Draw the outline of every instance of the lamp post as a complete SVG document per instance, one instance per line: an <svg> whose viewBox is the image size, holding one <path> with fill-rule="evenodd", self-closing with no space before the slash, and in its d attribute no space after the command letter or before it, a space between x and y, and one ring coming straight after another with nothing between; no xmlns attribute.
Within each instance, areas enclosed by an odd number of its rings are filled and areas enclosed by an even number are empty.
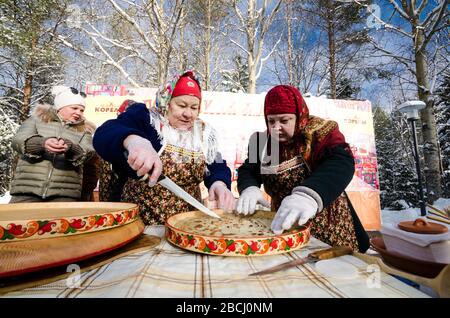
<svg viewBox="0 0 450 318"><path fill-rule="evenodd" d="M412 123L411 124L413 140L414 148L414 156L416 167L418 180L419 194L419 201L421 213L421 216L425 216L426 212L424 196L423 190L419 156L417 139L416 132L416 126L415 122L419 119L419 115L418 111L426 107L426 104L422 101L407 101L399 106L398 110L402 113L406 114L408 122Z"/></svg>

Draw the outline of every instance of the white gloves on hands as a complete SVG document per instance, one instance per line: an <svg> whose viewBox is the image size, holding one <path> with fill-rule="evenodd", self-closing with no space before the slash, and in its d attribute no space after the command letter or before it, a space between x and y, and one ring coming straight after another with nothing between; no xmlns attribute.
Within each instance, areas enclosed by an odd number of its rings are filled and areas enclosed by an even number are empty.
<svg viewBox="0 0 450 318"><path fill-rule="evenodd" d="M318 204L314 198L307 194L303 192L294 191L296 192L284 198L277 212L271 225L271 229L276 235L280 235L283 231L291 228L296 221L300 225L304 224L310 219L315 216L319 208Z"/></svg>
<svg viewBox="0 0 450 318"><path fill-rule="evenodd" d="M215 181L211 186L209 190L209 201L217 201L217 207L225 211L231 211L234 209L235 203L235 199L233 195L224 182L220 181Z"/></svg>
<svg viewBox="0 0 450 318"><path fill-rule="evenodd" d="M258 187L254 186L250 186L243 191L239 197L236 209L238 214L242 214L246 215L255 213L256 205L258 203L270 209L270 204L264 198L263 193Z"/></svg>
<svg viewBox="0 0 450 318"><path fill-rule="evenodd" d="M155 185L158 179L162 172L162 163L157 152L155 150L149 140L136 135L129 135L123 142L124 147L128 150L128 156L127 161L131 168L136 171L138 177L143 176L151 171L151 174L148 180L149 185L151 186Z"/></svg>

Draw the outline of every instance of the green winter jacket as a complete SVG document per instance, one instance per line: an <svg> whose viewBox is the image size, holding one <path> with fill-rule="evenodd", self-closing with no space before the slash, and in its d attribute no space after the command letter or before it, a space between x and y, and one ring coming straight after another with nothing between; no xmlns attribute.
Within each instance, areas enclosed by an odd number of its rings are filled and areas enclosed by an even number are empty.
<svg viewBox="0 0 450 318"><path fill-rule="evenodd" d="M54 196L61 196L79 199L81 195L83 178L83 167L85 162L95 154L92 144L92 135L95 129L95 125L84 120L76 123L64 123L57 115L55 109L48 105L38 105L32 116L21 125L12 142L13 148L18 152L20 156L10 190L11 195L34 194L44 198ZM51 137L62 138L71 147L65 154L54 154L46 151L43 145L46 139Z"/></svg>

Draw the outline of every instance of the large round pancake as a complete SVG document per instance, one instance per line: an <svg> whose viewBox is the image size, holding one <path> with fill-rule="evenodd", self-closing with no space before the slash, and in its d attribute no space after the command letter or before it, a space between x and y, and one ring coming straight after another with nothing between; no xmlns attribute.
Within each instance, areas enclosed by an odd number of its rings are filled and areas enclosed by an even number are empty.
<svg viewBox="0 0 450 318"><path fill-rule="evenodd" d="M177 214L169 218L166 222L166 238L173 244L184 249L196 252L215 255L228 256L257 256L277 254L292 251L301 248L309 242L310 232L308 225L295 227L290 230L279 235L275 235L270 229L270 225L275 214L274 212L258 211L254 214L249 216L241 216L234 214L226 213L218 209L214 210L222 219L212 218L198 211L188 212Z"/></svg>

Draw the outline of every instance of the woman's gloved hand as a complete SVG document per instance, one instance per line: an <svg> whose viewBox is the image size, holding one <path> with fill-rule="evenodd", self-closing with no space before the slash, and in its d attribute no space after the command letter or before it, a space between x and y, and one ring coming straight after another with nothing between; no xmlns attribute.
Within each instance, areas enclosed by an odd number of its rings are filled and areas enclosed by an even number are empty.
<svg viewBox="0 0 450 318"><path fill-rule="evenodd" d="M237 208L237 213L246 215L255 213L256 205L258 203L270 209L270 205L268 201L264 199L263 193L258 187L254 186L250 186L243 191L238 199Z"/></svg>
<svg viewBox="0 0 450 318"><path fill-rule="evenodd" d="M162 172L162 163L157 152L155 150L149 140L136 135L129 135L123 142L124 147L128 150L128 156L127 161L131 168L136 171L138 177L144 176L147 173L151 172L149 179L149 185L151 186L155 185L158 179Z"/></svg>
<svg viewBox="0 0 450 318"><path fill-rule="evenodd" d="M291 228L296 222L301 225L307 222L307 221L315 216L318 210L319 206L315 199L309 195L303 192L296 191L290 195L284 198L275 216L271 226L272 231L277 235L280 235L283 231Z"/></svg>
<svg viewBox="0 0 450 318"><path fill-rule="evenodd" d="M209 201L217 201L217 207L225 211L230 211L234 210L235 204L235 199L232 193L227 187L225 183L221 181L215 181L211 186L209 190Z"/></svg>

